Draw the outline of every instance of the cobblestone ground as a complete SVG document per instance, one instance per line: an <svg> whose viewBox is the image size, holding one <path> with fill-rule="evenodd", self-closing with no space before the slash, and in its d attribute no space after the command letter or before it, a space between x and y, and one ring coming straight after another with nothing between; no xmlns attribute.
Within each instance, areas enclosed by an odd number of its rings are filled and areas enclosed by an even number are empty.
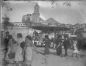
<svg viewBox="0 0 86 66"><path fill-rule="evenodd" d="M33 56L32 66L82 66L81 62L80 64L80 59L78 57L78 59L74 57L66 56L68 57L60 57L54 54L50 54L46 56L43 55L39 53L34 52L34 58ZM2 66L2 63L3 53L0 49L0 66ZM10 64L7 66L14 66L16 65ZM69 54L70 56L71 54L71 50ZM53 50L50 51L55 52ZM41 48L40 47L40 49L41 49ZM39 50L39 49L38 48L38 50Z"/></svg>

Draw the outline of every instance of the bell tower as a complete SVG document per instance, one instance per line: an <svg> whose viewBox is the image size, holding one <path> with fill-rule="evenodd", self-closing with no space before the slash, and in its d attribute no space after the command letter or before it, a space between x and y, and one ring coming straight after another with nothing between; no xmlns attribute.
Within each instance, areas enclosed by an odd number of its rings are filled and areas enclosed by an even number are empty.
<svg viewBox="0 0 86 66"><path fill-rule="evenodd" d="M39 18L40 14L39 11L39 6L37 2L36 5L34 7L33 19L33 21L37 23L38 21L39 23Z"/></svg>
<svg viewBox="0 0 86 66"><path fill-rule="evenodd" d="M34 13L39 14L39 6L36 2L36 5L34 7Z"/></svg>

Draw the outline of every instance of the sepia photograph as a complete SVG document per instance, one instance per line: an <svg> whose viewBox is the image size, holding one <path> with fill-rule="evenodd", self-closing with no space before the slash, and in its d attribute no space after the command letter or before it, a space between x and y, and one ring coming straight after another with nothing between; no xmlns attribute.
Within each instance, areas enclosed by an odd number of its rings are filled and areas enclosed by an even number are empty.
<svg viewBox="0 0 86 66"><path fill-rule="evenodd" d="M40 0L42 1L3 1L3 3L1 7L1 14L0 31L0 66L86 66L86 1L48 1L44 1Z"/></svg>

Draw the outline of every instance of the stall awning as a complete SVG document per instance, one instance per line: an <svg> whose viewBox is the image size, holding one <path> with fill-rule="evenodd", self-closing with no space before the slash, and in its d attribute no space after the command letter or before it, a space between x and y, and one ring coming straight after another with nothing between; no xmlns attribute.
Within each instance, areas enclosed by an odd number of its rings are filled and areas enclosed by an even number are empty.
<svg viewBox="0 0 86 66"><path fill-rule="evenodd" d="M58 31L62 31L71 30L68 28L64 27L60 27L48 26L32 26L33 30L34 29L40 30L44 32L49 32Z"/></svg>

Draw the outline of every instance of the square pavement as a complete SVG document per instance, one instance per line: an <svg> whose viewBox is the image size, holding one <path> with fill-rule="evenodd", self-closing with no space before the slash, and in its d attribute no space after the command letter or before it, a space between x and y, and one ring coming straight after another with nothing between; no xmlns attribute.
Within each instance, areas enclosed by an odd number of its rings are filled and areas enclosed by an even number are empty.
<svg viewBox="0 0 86 66"><path fill-rule="evenodd" d="M33 55L34 53L32 61L32 66L82 66L82 65L79 58L71 57L67 56L69 57L62 57L52 54L48 54L50 55L45 56L39 53L34 52ZM4 55L2 51L0 51L0 66L2 66L2 60ZM7 66L14 66L16 65L10 64ZM39 49L43 50L43 48L38 48L39 51ZM70 51L70 53L71 53L71 52Z"/></svg>

